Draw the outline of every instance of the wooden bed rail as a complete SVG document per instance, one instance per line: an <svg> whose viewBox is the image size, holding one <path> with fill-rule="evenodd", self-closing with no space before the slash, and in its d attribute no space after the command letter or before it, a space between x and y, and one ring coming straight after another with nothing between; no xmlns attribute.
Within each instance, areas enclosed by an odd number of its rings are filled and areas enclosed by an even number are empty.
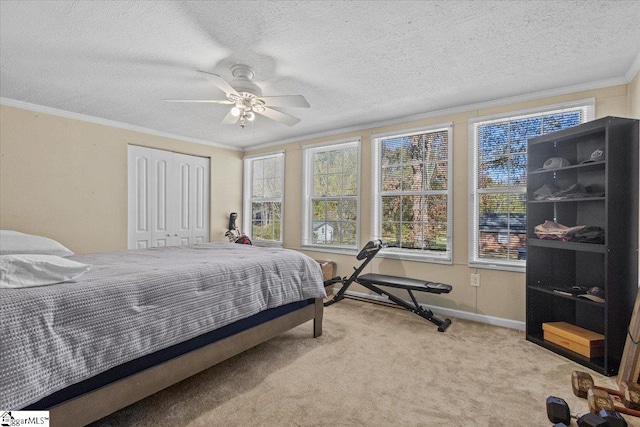
<svg viewBox="0 0 640 427"><path fill-rule="evenodd" d="M297 310L192 351L105 386L64 402L49 409L50 423L51 427L79 427L84 426L196 374L304 323L314 319L313 337L322 336L323 298L317 298L314 303Z"/></svg>

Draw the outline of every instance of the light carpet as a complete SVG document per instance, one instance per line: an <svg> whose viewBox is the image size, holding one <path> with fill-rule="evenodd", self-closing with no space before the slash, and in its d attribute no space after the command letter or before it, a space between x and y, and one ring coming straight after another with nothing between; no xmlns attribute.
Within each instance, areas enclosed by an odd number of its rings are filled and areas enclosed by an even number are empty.
<svg viewBox="0 0 640 427"><path fill-rule="evenodd" d="M524 332L454 318L446 333L438 333L436 326L407 311L350 299L346 299L325 309L323 336L312 339L312 323L305 324L161 392L94 423L92 427L123 426L429 426L551 426L546 416L545 401L550 394L567 400L572 411L584 413L588 411L587 401L573 396L570 378L573 370L589 371L598 385L616 388L615 378L605 377L525 340ZM637 425L634 418L625 416L630 425Z"/></svg>

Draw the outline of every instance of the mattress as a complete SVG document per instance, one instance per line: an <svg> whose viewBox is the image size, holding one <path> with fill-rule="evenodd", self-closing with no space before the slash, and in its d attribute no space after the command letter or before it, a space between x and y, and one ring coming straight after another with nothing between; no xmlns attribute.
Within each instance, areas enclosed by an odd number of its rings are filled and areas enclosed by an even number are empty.
<svg viewBox="0 0 640 427"><path fill-rule="evenodd" d="M20 409L56 391L137 358L185 341L268 309L299 301L325 296L320 265L307 256L292 250L217 242L198 245L168 247L72 256L73 260L92 265L91 270L73 282L35 288L13 289L0 289L0 341L3 349L0 353L0 409Z"/></svg>

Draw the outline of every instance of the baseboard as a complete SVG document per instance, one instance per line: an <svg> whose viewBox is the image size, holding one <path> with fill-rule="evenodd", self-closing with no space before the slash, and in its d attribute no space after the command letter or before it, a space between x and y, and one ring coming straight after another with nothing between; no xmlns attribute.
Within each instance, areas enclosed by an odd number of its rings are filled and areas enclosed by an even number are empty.
<svg viewBox="0 0 640 427"><path fill-rule="evenodd" d="M525 322L518 321L490 316L458 310L441 307L428 306L425 304L424 306L430 309L440 317L445 316L474 321L487 324L523 331L525 331ZM353 296L362 299L368 299L374 301L385 302L389 302L388 298L381 296L362 293L360 292L346 291L344 295Z"/></svg>

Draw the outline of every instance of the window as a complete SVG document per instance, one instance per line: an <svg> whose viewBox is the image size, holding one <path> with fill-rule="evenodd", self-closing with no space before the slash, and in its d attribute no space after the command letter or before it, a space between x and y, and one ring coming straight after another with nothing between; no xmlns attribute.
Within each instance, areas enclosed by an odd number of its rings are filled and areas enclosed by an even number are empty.
<svg viewBox="0 0 640 427"><path fill-rule="evenodd" d="M359 140L350 140L329 145L308 147L303 148L304 170L303 221L302 245L328 248L357 249L358 242L359 182Z"/></svg>
<svg viewBox="0 0 640 427"><path fill-rule="evenodd" d="M476 267L493 268L508 270L524 271L526 256L526 199L527 139L576 125L593 119L593 101L587 100L561 106L547 107L535 111L521 112L505 117L484 117L470 121L470 140L472 140L470 158L470 191L469 264Z"/></svg>
<svg viewBox="0 0 640 427"><path fill-rule="evenodd" d="M450 124L401 133L392 133L372 136L374 156L373 229L374 238L382 238L390 247L381 252L381 256L450 263L452 250L451 230L452 226L452 192L450 151L452 128Z"/></svg>
<svg viewBox="0 0 640 427"><path fill-rule="evenodd" d="M282 231L283 213L284 165L284 153L274 154L244 158L244 198L243 209L244 215L243 222L244 232L257 244L276 244L281 245L283 241Z"/></svg>

